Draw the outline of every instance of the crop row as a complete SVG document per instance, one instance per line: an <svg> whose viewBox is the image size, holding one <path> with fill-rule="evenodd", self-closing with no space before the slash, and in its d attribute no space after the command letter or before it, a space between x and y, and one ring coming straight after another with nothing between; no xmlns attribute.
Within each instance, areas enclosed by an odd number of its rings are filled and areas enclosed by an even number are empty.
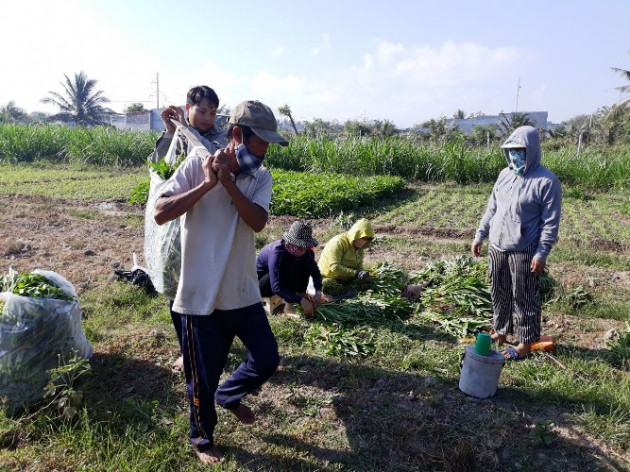
<svg viewBox="0 0 630 472"><path fill-rule="evenodd" d="M415 198L390 212L380 214L374 218L375 223L399 226L418 226L442 230L474 231L483 215L491 189L489 185L459 186L446 184L441 186L422 186L417 190ZM628 200L627 193L616 196L609 194L597 194L586 200L571 198L564 198L560 232L560 238L574 240L579 237L581 243L589 245L605 244L620 249L630 247L630 208L624 207L622 203Z"/></svg>

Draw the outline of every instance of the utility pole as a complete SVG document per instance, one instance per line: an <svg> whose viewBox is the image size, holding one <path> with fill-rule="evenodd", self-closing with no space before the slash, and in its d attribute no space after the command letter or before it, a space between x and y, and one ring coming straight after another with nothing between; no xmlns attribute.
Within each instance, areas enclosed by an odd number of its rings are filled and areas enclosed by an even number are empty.
<svg viewBox="0 0 630 472"><path fill-rule="evenodd" d="M159 73L156 72L156 76L155 81L152 81L152 83L156 83L156 108L158 109L160 108L159 101L160 92L159 91Z"/></svg>
<svg viewBox="0 0 630 472"><path fill-rule="evenodd" d="M518 110L519 97L520 87L521 89L520 81L520 77L519 77L517 82L516 95L516 101L515 112L519 111Z"/></svg>

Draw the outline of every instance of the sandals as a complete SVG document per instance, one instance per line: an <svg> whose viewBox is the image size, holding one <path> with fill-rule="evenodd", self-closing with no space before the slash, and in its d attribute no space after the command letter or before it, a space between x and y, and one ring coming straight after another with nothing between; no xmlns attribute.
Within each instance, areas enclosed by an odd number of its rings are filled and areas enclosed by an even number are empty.
<svg viewBox="0 0 630 472"><path fill-rule="evenodd" d="M528 358L530 356L521 356L518 352L514 346L509 346L506 350L502 351L502 353L507 361L520 361Z"/></svg>

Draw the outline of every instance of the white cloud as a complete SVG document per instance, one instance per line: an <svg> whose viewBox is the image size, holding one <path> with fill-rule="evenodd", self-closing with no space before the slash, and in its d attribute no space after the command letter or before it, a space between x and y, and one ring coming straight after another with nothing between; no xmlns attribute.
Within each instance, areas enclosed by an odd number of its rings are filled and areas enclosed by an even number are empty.
<svg viewBox="0 0 630 472"><path fill-rule="evenodd" d="M267 72L259 72L253 79L251 83L251 89L255 94L265 96L275 95L282 96L291 96L304 90L306 83L306 79L301 79L293 75L279 77Z"/></svg>
<svg viewBox="0 0 630 472"><path fill-rule="evenodd" d="M438 47L418 47L410 48L400 44L382 41L370 52L363 55L360 62L341 70L321 70L315 77L278 76L270 72L258 73L252 84L252 91L282 103L289 103L297 115L311 119L315 117L344 120L364 115L376 119L392 119L402 126L452 112L459 108L467 110L493 112L488 106L496 106L481 90L480 82L503 80L506 70L517 62L521 54L517 49L503 47L491 48L479 44L446 42Z"/></svg>
<svg viewBox="0 0 630 472"><path fill-rule="evenodd" d="M492 112L497 88L489 84L502 79L505 70L518 62L521 51L507 47L490 47L470 42L463 43L447 42L437 46L417 46L381 40L358 56L358 60L341 67L327 62L334 59L330 35L322 33L309 52L318 59L312 69L291 68L290 72L282 73L252 61L249 71L237 72L222 55L189 58L186 50L167 58L157 38L147 35L136 37L134 31L116 31L116 26L100 20L97 13L80 0L62 2L41 2L30 13L23 7L7 21L5 37L23 37L23 24L29 24L29 31L36 31L31 40L19 41L16 46L3 50L3 61L16 73L0 74L0 105L12 100L28 111L52 111L38 101L50 90L60 91L63 75L83 71L98 81L97 87L109 98L121 102L110 104L117 112L134 101L150 101L146 106L154 106L156 98L156 72L160 80L160 105L184 104L186 92L192 85L207 84L216 89L223 104L232 106L244 99L257 98L273 107L289 104L296 115L308 119L316 118L345 120L363 115L377 119L391 119L401 126L462 108L466 110ZM284 46L269 50L273 56L286 58L284 62L293 64ZM56 26L61 18L73 28L60 28ZM277 68L284 61L276 61Z"/></svg>
<svg viewBox="0 0 630 472"><path fill-rule="evenodd" d="M402 45L384 41L379 44L375 53L376 59L379 65L383 66L381 73L400 77L410 83L415 82L418 86L443 87L448 84L453 85L494 76L503 72L510 66L516 63L520 55L517 49L504 47L492 48L469 42L461 43L445 42L439 48L425 47L407 48Z"/></svg>
<svg viewBox="0 0 630 472"><path fill-rule="evenodd" d="M208 83L219 92L223 104L233 105L243 99L257 98L274 108L289 103L297 118L308 119L319 118L342 121L364 117L394 120L400 127L445 114L449 115L459 108L472 112L481 111L493 112L496 106L482 90L478 81L501 80L506 68L519 59L519 51L508 48L490 48L476 44L447 42L436 48L426 47L409 48L402 45L383 41L375 46L374 50L363 55L360 62L339 70L319 69L314 76L292 74L282 75L267 71L259 71L253 77L239 76L208 60L200 69L181 72L172 77L172 82L190 84L191 77L200 83Z"/></svg>

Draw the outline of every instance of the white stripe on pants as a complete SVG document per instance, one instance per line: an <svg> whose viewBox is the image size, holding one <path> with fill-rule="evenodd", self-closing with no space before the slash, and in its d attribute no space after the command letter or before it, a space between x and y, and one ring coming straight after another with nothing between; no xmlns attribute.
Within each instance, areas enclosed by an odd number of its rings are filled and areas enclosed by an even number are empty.
<svg viewBox="0 0 630 472"><path fill-rule="evenodd" d="M489 261L491 292L494 316L494 329L501 335L514 334L520 343L530 344L539 340L541 331L541 302L539 280L539 274L531 272L530 266L535 252L536 244L521 252L500 251L490 244L488 255Z"/></svg>

